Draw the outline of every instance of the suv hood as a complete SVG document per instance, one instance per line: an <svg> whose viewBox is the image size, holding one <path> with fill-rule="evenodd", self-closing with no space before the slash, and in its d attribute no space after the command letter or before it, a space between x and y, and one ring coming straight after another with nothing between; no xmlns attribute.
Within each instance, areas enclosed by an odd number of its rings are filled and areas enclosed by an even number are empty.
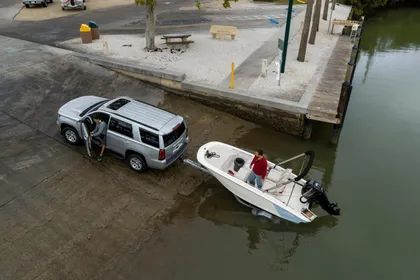
<svg viewBox="0 0 420 280"><path fill-rule="evenodd" d="M61 115L65 116L72 119L78 120L82 117L78 116L86 109L92 105L93 105L101 101L108 100L108 99L100 97L94 96L83 96L72 100L66 103L58 110L58 114Z"/></svg>

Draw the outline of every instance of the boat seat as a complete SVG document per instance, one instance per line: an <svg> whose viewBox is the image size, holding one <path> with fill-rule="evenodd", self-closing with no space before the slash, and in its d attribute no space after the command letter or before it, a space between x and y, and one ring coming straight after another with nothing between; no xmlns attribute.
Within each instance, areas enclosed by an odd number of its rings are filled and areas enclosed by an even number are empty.
<svg viewBox="0 0 420 280"><path fill-rule="evenodd" d="M238 172L236 172L235 177L245 182L248 178L251 172L251 169L249 169L249 164L248 166L244 165L244 166L240 168Z"/></svg>
<svg viewBox="0 0 420 280"><path fill-rule="evenodd" d="M234 160L240 155L238 154L233 154L229 156L226 160L221 167L221 170L225 172L229 172L228 171L233 165Z"/></svg>
<svg viewBox="0 0 420 280"><path fill-rule="evenodd" d="M263 185L261 189L263 191L264 191L271 188L272 187L276 186L276 183L275 183L271 181L266 178L264 181Z"/></svg>
<svg viewBox="0 0 420 280"><path fill-rule="evenodd" d="M279 188L272 189L271 191L283 192L285 189L287 184L285 184L288 180L291 174L292 174L292 170L290 169L285 169L284 171L274 170L276 169L271 169L264 182L262 189L264 191L277 186Z"/></svg>
<svg viewBox="0 0 420 280"><path fill-rule="evenodd" d="M282 171L275 169L271 169L266 177L269 180L277 184L280 184L287 181L287 180L290 176L292 173L292 169L286 169L283 171Z"/></svg>

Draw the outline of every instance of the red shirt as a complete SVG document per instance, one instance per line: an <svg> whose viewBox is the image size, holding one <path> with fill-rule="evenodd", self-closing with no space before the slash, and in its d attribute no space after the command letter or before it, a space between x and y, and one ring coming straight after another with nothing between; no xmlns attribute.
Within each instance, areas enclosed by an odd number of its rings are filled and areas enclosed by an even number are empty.
<svg viewBox="0 0 420 280"><path fill-rule="evenodd" d="M265 157L262 157L259 161L255 155L250 165L254 164L253 169L254 173L259 176L262 176L262 179L264 179L267 173L267 169L268 165L266 160Z"/></svg>

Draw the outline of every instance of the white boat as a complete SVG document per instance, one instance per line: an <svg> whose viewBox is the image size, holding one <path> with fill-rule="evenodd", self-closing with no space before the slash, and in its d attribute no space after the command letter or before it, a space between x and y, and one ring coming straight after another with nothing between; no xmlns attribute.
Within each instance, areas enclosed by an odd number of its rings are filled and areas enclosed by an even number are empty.
<svg viewBox="0 0 420 280"><path fill-rule="evenodd" d="M329 202L325 191L319 183L313 180L306 181L302 178L308 173L314 158L314 153L309 151L278 164L273 163L268 161L268 171L261 190L247 182L251 171L250 164L254 155L244 150L219 142L210 142L198 148L197 159L200 165L196 167L211 174L225 187L238 198L238 200L249 204L263 213L276 216L294 223L308 223L314 220L317 216L310 209L313 204L318 204L331 215L340 215L341 211L336 204ZM303 166L299 175L293 174L291 169L282 168L280 165L302 157L306 157L309 156L309 160L305 169ZM190 161L186 163L192 164L194 162Z"/></svg>

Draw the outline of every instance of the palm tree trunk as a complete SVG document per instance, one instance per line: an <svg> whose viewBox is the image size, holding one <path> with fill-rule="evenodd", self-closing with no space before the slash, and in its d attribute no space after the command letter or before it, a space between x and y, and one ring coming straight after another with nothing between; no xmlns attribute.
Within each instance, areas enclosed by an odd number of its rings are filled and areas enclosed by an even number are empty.
<svg viewBox="0 0 420 280"><path fill-rule="evenodd" d="M148 51L152 51L156 50L155 41L155 25L156 19L155 4L153 5L147 4L147 18L145 35L146 43L146 50Z"/></svg>
<svg viewBox="0 0 420 280"><path fill-rule="evenodd" d="M309 39L309 44L315 44L316 33L317 33L319 25L321 8L321 1L323 0L317 0L315 6L315 12L313 18L310 36Z"/></svg>
<svg viewBox="0 0 420 280"><path fill-rule="evenodd" d="M310 24L312 16L313 4L313 0L308 0L307 2L307 6L305 15L304 24L303 28L302 33L299 50L297 59L300 63L305 61L306 51L309 33L310 28Z"/></svg>
<svg viewBox="0 0 420 280"><path fill-rule="evenodd" d="M326 21L328 16L329 0L325 0L323 14L322 19Z"/></svg>

